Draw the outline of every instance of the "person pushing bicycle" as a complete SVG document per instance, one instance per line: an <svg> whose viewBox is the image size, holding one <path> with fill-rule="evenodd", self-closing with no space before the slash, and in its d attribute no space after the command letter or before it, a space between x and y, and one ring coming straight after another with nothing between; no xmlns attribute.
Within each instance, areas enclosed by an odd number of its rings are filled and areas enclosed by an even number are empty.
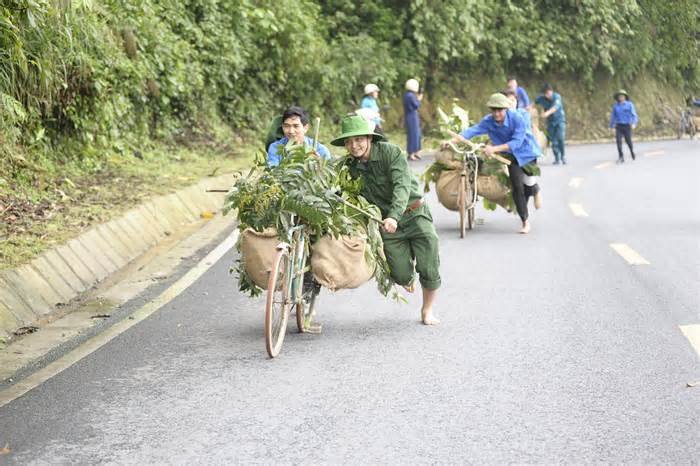
<svg viewBox="0 0 700 466"><path fill-rule="evenodd" d="M417 179L411 172L406 158L399 146L386 142L383 136L374 132L367 120L357 115L349 115L341 121L342 133L330 144L345 147L349 155L347 162L352 176L363 181L362 194L368 201L378 206L384 218L382 236L385 254L390 267L392 279L410 292L415 291L415 273L417 270L423 293L421 319L424 325L434 325L440 322L434 315L433 304L437 290L441 285L438 235L434 227L431 214L422 196Z"/></svg>
<svg viewBox="0 0 700 466"><path fill-rule="evenodd" d="M486 105L491 110L491 114L487 115L477 124L470 127L458 134L449 142L456 143L465 141L479 135L488 134L491 141L483 150L488 157L501 152L511 162L508 168L514 202L522 223L519 233L528 234L531 228L527 203L528 196L535 196L535 207L539 209L542 204L542 197L540 187L536 182L532 187L525 184L526 176L539 176L540 170L534 162L542 152L524 118L515 110L511 109L511 103L507 97L501 93L495 93L490 96Z"/></svg>

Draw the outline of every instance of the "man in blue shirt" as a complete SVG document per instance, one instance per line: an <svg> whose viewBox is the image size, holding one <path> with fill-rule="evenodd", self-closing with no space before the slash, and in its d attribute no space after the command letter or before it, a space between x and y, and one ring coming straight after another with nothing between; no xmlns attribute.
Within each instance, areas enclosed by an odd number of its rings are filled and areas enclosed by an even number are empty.
<svg viewBox="0 0 700 466"><path fill-rule="evenodd" d="M456 143L480 135L487 134L492 142L483 149L487 156L503 152L511 162L508 168L514 202L522 223L521 228L519 232L524 234L530 231L529 215L527 205L527 199L531 196L535 196L535 207L539 208L543 202L539 185L527 186L523 183L526 175L535 176L539 175L539 169L534 163L541 154L541 150L523 117L515 110L511 109L509 99L501 93L497 93L490 96L486 105L491 109L491 114L486 116L477 124L463 131L451 141Z"/></svg>
<svg viewBox="0 0 700 466"><path fill-rule="evenodd" d="M557 165L561 163L566 165L565 149L566 118L562 99L559 93L554 92L552 86L546 82L542 90L543 94L536 98L536 103L544 108L543 116L547 119L547 133L555 158L554 164Z"/></svg>
<svg viewBox="0 0 700 466"><path fill-rule="evenodd" d="M308 147L313 146L314 142L311 138L305 136L309 128L309 118L308 114L303 108L296 106L291 106L282 114L282 129L284 137L270 144L267 151L267 158L268 166L272 167L279 165L289 143L296 145L304 144ZM324 145L317 143L316 152L319 156L325 159L330 159L331 155L329 151Z"/></svg>
<svg viewBox="0 0 700 466"><path fill-rule="evenodd" d="M514 92L517 100L517 109L529 109L530 105L531 105L529 97L526 91L523 87L518 86L517 80L514 76L508 77L507 85L508 89Z"/></svg>
<svg viewBox="0 0 700 466"><path fill-rule="evenodd" d="M632 160L635 160L635 156L632 143L632 129L637 127L638 118L634 104L629 100L629 96L625 90L619 90L614 96L615 102L612 108L610 120L610 128L615 130L618 153L618 164L624 163L624 158L622 146L622 138L624 137L626 143L629 148Z"/></svg>

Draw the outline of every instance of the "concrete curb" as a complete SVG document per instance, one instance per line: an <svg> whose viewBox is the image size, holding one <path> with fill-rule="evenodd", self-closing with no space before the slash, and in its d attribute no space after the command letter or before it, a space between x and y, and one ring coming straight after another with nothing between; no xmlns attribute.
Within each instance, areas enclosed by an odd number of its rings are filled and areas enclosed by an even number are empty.
<svg viewBox="0 0 700 466"><path fill-rule="evenodd" d="M29 263L16 268L0 271L0 338L8 338L16 329L36 323L143 254L167 236L201 219L201 214L206 211L217 212L222 209L225 193L207 193L207 189L225 189L233 184L233 176L229 174L205 179L194 185L170 194L153 198L106 223L95 226L68 242L43 253Z"/></svg>

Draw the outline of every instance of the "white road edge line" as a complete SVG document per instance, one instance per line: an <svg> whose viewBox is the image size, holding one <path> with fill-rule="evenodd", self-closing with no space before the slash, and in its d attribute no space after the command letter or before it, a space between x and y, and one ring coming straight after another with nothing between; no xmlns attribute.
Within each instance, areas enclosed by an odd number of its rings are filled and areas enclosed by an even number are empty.
<svg viewBox="0 0 700 466"><path fill-rule="evenodd" d="M119 335L153 314L184 291L196 281L235 245L239 234L237 229L205 257L194 267L157 297L143 306L128 317L99 334L95 336L65 355L24 379L0 392L0 408L6 405L35 388L100 348Z"/></svg>
<svg viewBox="0 0 700 466"><path fill-rule="evenodd" d="M700 324L693 324L691 325L680 325L679 327L681 331L688 340L700 358Z"/></svg>
<svg viewBox="0 0 700 466"><path fill-rule="evenodd" d="M581 185L583 181L583 178L581 177L572 177L568 185L570 187L575 188L579 188Z"/></svg>
<svg viewBox="0 0 700 466"><path fill-rule="evenodd" d="M616 252L631 265L649 265L650 263L637 252L630 247L626 244L622 243L611 243L610 246Z"/></svg>
<svg viewBox="0 0 700 466"><path fill-rule="evenodd" d="M593 168L598 169L604 169L609 167L613 165L613 163L609 161L598 164Z"/></svg>
<svg viewBox="0 0 700 466"><path fill-rule="evenodd" d="M587 217L589 216L587 212L586 212L581 204L575 203L569 203L570 210L571 210L574 216L579 217Z"/></svg>

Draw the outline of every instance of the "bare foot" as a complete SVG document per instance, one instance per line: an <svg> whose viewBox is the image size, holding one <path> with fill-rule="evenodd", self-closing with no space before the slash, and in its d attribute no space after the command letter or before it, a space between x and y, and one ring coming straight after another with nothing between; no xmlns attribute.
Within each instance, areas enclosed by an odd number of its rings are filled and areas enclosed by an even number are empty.
<svg viewBox="0 0 700 466"><path fill-rule="evenodd" d="M520 234L526 234L530 232L530 224L528 220L524 221L520 230L519 231Z"/></svg>
<svg viewBox="0 0 700 466"><path fill-rule="evenodd" d="M415 291L415 280L408 285L403 286L406 291L410 293L414 293Z"/></svg>
<svg viewBox="0 0 700 466"><path fill-rule="evenodd" d="M421 312L422 318L422 323L425 325L436 325L440 324L440 320L435 317L431 308L427 310L423 309Z"/></svg>

